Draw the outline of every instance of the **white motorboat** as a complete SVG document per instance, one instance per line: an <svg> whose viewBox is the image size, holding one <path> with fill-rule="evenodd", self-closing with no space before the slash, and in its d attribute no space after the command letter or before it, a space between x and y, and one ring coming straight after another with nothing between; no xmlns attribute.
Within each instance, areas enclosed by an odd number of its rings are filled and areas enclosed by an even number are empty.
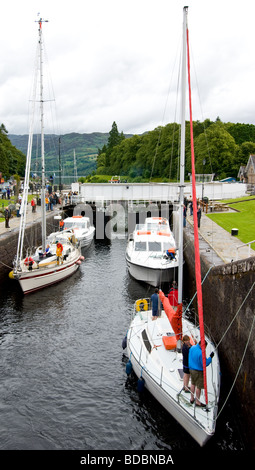
<svg viewBox="0 0 255 470"><path fill-rule="evenodd" d="M94 237L95 231L95 227L90 223L90 219L89 217L79 216L71 216L73 217L68 217L64 219L64 228L63 232L70 231L70 229L73 230L73 231L78 242L80 243L81 247L88 247L92 242Z"/></svg>
<svg viewBox="0 0 255 470"><path fill-rule="evenodd" d="M178 304L176 308L171 305L168 298L160 289L159 297L163 305L163 309L158 317L152 317L151 299L139 299L135 304L135 309L123 346L127 348L129 360L127 364L127 374L133 369L141 384L145 386L155 398L184 428L201 447L214 435L215 431L219 397L220 393L220 366L217 351L208 334L206 337L204 329L201 273L198 230L197 223L197 206L195 174L191 101L190 95L190 126L191 136L192 190L194 209L194 237L198 315L199 319L199 325L195 327L182 311L183 273L183 219L185 144L185 98L186 76L186 53L188 58L189 85L190 83L189 54L187 19L188 7L184 7L183 32L182 98L181 147L180 170L179 231L180 244L179 249L178 288ZM200 400L184 388L183 373L182 339L185 335L189 336L191 344L199 343L196 347L201 348L204 386L201 391Z"/></svg>
<svg viewBox="0 0 255 470"><path fill-rule="evenodd" d="M137 224L133 233L129 235L126 251L126 261L129 273L135 279L146 283L155 287L167 282L171 282L177 274L179 259L178 252L174 238L167 219L162 217L150 217L145 219L145 224Z"/></svg>
<svg viewBox="0 0 255 470"><path fill-rule="evenodd" d="M23 196L20 212L21 216L17 252L13 265L14 265L13 271L9 272L9 277L18 280L22 290L25 294L33 292L56 283L70 276L78 269L82 259L80 245L74 240L71 241L67 238L61 242L57 247L57 239L47 239L46 234L46 220L45 193L46 184L45 176L44 141L44 118L43 103L44 105L42 80L43 74L42 67L43 63L42 54L43 47L42 26L43 19L38 20L39 29L38 56L34 81L33 96L33 111L31 119L27 154ZM42 185L41 195L42 207L42 217L41 221L42 231L42 246L37 250L32 247L28 249L25 256L23 252L24 239L26 224L27 202L28 196L33 134L33 127L35 115L35 108L37 88L38 82L40 85L40 111L41 133L41 151ZM38 80L38 72L40 80Z"/></svg>

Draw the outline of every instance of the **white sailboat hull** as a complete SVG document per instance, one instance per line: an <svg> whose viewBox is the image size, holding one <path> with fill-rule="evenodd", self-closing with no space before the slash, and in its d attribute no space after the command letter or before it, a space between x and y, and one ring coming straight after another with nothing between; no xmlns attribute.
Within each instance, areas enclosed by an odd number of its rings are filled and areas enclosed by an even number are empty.
<svg viewBox="0 0 255 470"><path fill-rule="evenodd" d="M151 310L138 312L131 323L127 336L127 352L133 367L134 372L138 378L142 375L145 382L145 386L154 397L171 415L192 437L200 446L204 446L207 441L212 437L215 431L216 419L220 386L220 371L218 358L216 352L211 365L207 367L208 387L208 411L203 408L198 407L190 403L190 393L186 393L182 390L183 386L182 375L182 353L175 350L166 350L162 338L167 332L171 332L171 326L163 310L160 318L154 321L151 320ZM183 333L199 339L199 329L196 329L192 323L183 319ZM207 337L208 344L207 349L207 357L213 349L213 345ZM144 340L143 331L146 331L146 340ZM205 401L202 390L201 401Z"/></svg>
<svg viewBox="0 0 255 470"><path fill-rule="evenodd" d="M165 392L160 385L155 382L151 376L147 371L143 369L142 376L145 381L145 386L148 390L154 397L179 424L197 441L200 446L204 446L213 434L206 433L196 422L197 421L192 420L176 402L171 396ZM131 360L134 372L139 379L141 372L141 364L138 363L134 357L131 356ZM130 355L132 350L128 349Z"/></svg>
<svg viewBox="0 0 255 470"><path fill-rule="evenodd" d="M58 265L54 263L39 269L33 269L32 271L28 271L15 274L15 278L18 279L21 288L24 294L28 294L52 285L57 283L67 278L73 274L79 268L80 262L80 253L77 249L76 252L69 261L62 265Z"/></svg>

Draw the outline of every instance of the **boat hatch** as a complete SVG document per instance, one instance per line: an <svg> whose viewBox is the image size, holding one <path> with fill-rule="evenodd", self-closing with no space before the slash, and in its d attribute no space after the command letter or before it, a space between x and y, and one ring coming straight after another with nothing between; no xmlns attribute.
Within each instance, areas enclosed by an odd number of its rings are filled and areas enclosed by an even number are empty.
<svg viewBox="0 0 255 470"><path fill-rule="evenodd" d="M142 332L142 336L145 346L149 353L151 352L152 348L152 347L148 338L146 330L144 329Z"/></svg>

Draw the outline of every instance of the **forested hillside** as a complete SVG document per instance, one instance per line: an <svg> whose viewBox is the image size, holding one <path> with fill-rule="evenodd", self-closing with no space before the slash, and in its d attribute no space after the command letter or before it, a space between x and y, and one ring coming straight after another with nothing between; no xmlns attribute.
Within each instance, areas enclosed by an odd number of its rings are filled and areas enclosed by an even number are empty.
<svg viewBox="0 0 255 470"><path fill-rule="evenodd" d="M179 176L180 130L180 124L172 123L163 127L159 127L142 135L135 135L129 139L121 138L117 144L113 146L109 143L100 150L97 160L97 174L107 174L126 175L139 181L157 177L167 180L177 180ZM228 176L237 177L238 172L241 165L246 165L250 154L255 153L255 125L224 123L218 118L214 123L208 119L203 122L195 121L193 125L196 166L196 173L215 173L215 179L222 179ZM186 122L186 155L185 178L188 179L188 175L191 171L190 154L190 124Z"/></svg>
<svg viewBox="0 0 255 470"><path fill-rule="evenodd" d="M90 134L82 134L74 133L66 134L60 137L53 134L45 134L45 163L47 175L54 174L58 175L59 167L59 158L60 156L62 172L64 176L74 175L74 152L76 163L78 176L87 175L96 169L96 159L99 149L107 142L109 133L99 133L95 132ZM39 168L39 158L41 154L41 144L39 135L33 135L32 157L31 170L40 173ZM27 150L28 135L18 135L10 134L9 137L13 145L14 145L26 155Z"/></svg>
<svg viewBox="0 0 255 470"><path fill-rule="evenodd" d="M57 177L59 173L59 157L61 162L62 176L74 176L74 151L78 177L96 173L100 175L123 175L137 181L147 181L151 178L159 178L164 181L170 180L175 181L179 179L180 125L176 123L170 123L163 127L159 127L142 135L126 135L118 131L117 124L113 122L112 129L107 133L100 133L82 134L74 133L66 134L60 137L56 135L45 135L45 155L47 176L54 173ZM196 173L215 173L215 179L220 179L231 176L236 178L241 165L246 165L250 154L255 154L255 126L251 124L229 123L223 123L219 118L214 122L208 119L203 122L197 121L193 122L196 165ZM24 177L25 159L28 135L9 135L3 124L0 130L0 172L7 177L17 173ZM40 137L35 134L32 157L31 171L40 173ZM185 178L187 180L191 171L190 158L190 134L189 123L186 122L186 155Z"/></svg>
<svg viewBox="0 0 255 470"><path fill-rule="evenodd" d="M15 174L22 176L24 175L25 167L25 155L12 144L8 137L8 132L3 124L1 124L0 129L0 172L3 178L7 180L11 176Z"/></svg>

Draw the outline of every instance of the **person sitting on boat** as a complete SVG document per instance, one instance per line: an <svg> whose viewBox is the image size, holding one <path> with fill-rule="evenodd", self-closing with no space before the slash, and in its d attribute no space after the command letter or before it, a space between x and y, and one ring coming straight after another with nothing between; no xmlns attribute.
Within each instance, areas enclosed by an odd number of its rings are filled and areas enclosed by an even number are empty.
<svg viewBox="0 0 255 470"><path fill-rule="evenodd" d="M192 346L189 351L189 361L188 361L191 379L191 385L190 389L192 396L190 402L194 404L194 400L196 406L205 407L206 405L200 402L201 389L205 388L204 387L203 368L202 352L201 345L201 341L196 345ZM209 358L206 358L206 367L211 364L214 353L212 352ZM205 340L205 347L207 346L207 342Z"/></svg>
<svg viewBox="0 0 255 470"><path fill-rule="evenodd" d="M48 243L44 253L45 256L48 257L52 256L51 252L50 251L50 246Z"/></svg>
<svg viewBox="0 0 255 470"><path fill-rule="evenodd" d="M159 294L158 296L159 289L157 288L155 288L155 292L154 293L151 297L152 313L152 320L156 320L160 313L159 304L160 300L159 299Z"/></svg>
<svg viewBox="0 0 255 470"><path fill-rule="evenodd" d="M59 242L57 242L56 254L57 256L57 263L58 265L63 263L63 259L62 255L63 251L63 245Z"/></svg>

